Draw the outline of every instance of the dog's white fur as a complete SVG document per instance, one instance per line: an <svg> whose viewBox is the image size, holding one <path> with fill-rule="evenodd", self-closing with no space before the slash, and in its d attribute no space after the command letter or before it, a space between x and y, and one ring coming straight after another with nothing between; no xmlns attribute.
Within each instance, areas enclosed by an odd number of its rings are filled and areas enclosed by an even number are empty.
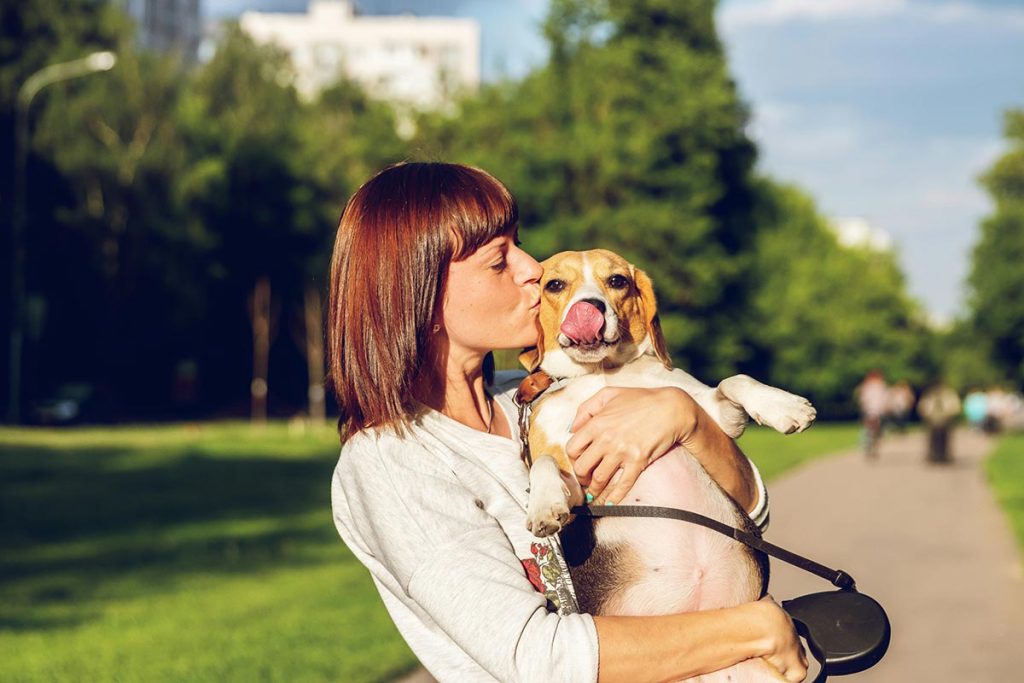
<svg viewBox="0 0 1024 683"><path fill-rule="evenodd" d="M711 416L726 434L735 439L743 433L749 417L784 434L803 431L812 423L817 412L806 399L739 374L725 379L712 389L682 370L670 368L657 322L653 292L645 275L619 256L603 249L584 252L563 252L546 260L542 289L554 278L565 282L566 288L556 296L543 293L541 326L545 335L538 350L540 368L555 378L577 378L567 386L536 405L531 421L530 436L534 463L530 473L531 489L526 526L541 537L557 532L568 520L569 508L582 502L583 494L564 452L578 405L605 386L654 387L675 386L687 392ZM603 341L609 345L598 362L581 362L568 337L557 331L573 303L585 299L597 299L605 304ZM627 274L630 291L625 295L609 290L608 274ZM634 320L624 325L619 323L630 316L645 316L642 326Z"/></svg>
<svg viewBox="0 0 1024 683"><path fill-rule="evenodd" d="M812 423L816 412L806 399L766 385L744 375L727 378L713 388L671 366L657 320L653 289L646 275L612 252L598 250L557 254L544 262L540 324L542 337L536 350L524 352L520 359L532 370L538 365L554 378L573 378L564 388L541 396L534 404L529 433L532 461L527 527L539 537L556 533L570 521L569 507L583 503L583 493L564 449L579 405L605 386L653 387L676 386L690 394L730 437L741 436L749 416L784 433L800 432ZM767 583L767 563L764 556L731 539L699 527L671 520L624 517L599 520L589 532L590 550L570 564L581 606L596 614L651 615L728 607L759 599ZM645 469L627 496L627 503L680 507L704 514L731 526L753 529L750 520L708 475L693 455L676 447ZM559 331L571 305L585 298L605 304L602 339L583 348ZM776 670L761 659L753 659L693 680L702 683L761 683L783 680ZM562 282L558 292L548 289L553 279ZM569 542L567 553L578 545Z"/></svg>

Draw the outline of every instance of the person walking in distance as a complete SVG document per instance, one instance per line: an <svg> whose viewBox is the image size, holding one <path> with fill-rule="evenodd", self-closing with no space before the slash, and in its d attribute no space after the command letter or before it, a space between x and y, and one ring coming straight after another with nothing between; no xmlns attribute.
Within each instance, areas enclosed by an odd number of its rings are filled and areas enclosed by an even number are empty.
<svg viewBox="0 0 1024 683"><path fill-rule="evenodd" d="M929 429L928 448L926 460L930 463L942 464L951 462L949 451L949 433L953 420L960 414L961 402L956 392L939 380L926 391L921 398L918 405L918 413Z"/></svg>
<svg viewBox="0 0 1024 683"><path fill-rule="evenodd" d="M876 369L869 372L855 390L855 396L859 406L862 418L862 441L866 457L870 459L876 459L878 446L882 431L882 419L888 406L888 389L881 371Z"/></svg>

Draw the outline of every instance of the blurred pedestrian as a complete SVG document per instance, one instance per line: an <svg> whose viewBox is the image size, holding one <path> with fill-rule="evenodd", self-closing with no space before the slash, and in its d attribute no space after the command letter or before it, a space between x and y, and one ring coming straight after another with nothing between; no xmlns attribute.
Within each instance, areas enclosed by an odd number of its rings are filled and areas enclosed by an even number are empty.
<svg viewBox="0 0 1024 683"><path fill-rule="evenodd" d="M953 420L959 415L961 407L960 400L956 392L939 380L928 389L922 396L918 404L918 413L929 429L927 461L931 463L943 464L951 461L949 450L949 433Z"/></svg>
<svg viewBox="0 0 1024 683"><path fill-rule="evenodd" d="M901 380L889 388L887 394L887 406L886 415L888 420L896 430L901 432L905 430L915 401L915 393L907 381Z"/></svg>
<svg viewBox="0 0 1024 683"><path fill-rule="evenodd" d="M985 424L988 417L988 399L986 393L979 388L973 388L967 394L963 402L963 407L964 415L970 427L977 430L981 430L985 428Z"/></svg>
<svg viewBox="0 0 1024 683"><path fill-rule="evenodd" d="M882 420L888 405L888 389L881 371L876 369L868 372L864 379L856 388L854 393L859 406L862 418L862 442L867 459L877 459L877 451L882 432Z"/></svg>
<svg viewBox="0 0 1024 683"><path fill-rule="evenodd" d="M984 424L986 429L989 433L998 433L1004 430L1010 419L1013 409L1013 396L999 385L988 390L987 395L987 416Z"/></svg>

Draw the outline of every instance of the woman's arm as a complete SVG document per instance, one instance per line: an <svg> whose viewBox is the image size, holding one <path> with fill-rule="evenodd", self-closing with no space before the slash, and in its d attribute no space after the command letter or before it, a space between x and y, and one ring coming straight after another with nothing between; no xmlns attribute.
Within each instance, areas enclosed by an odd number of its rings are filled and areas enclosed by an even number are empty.
<svg viewBox="0 0 1024 683"><path fill-rule="evenodd" d="M694 455L713 479L748 512L761 505L757 482L749 461L732 439L727 436L689 394L675 387L647 388L608 387L602 390L581 405L571 429L574 433L566 447L567 453L575 462L575 473L599 504L605 502L618 503L623 499L645 467L676 445L681 445ZM622 474L608 487L621 468Z"/></svg>
<svg viewBox="0 0 1024 683"><path fill-rule="evenodd" d="M762 657L788 681L801 682L807 674L807 661L787 614L769 598L732 608L653 617L595 617L599 643L599 683L638 683L685 679L722 669L753 657Z"/></svg>

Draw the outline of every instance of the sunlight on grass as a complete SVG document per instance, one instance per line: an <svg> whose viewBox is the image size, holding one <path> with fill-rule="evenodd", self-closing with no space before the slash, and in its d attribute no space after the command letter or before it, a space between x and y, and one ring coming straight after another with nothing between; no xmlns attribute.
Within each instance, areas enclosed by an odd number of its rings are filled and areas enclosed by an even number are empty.
<svg viewBox="0 0 1024 683"><path fill-rule="evenodd" d="M1015 434L1005 437L1000 441L991 457L986 461L986 469L989 480L995 492L997 499L1007 515L1014 532L1019 548L1024 549L1024 434Z"/></svg>
<svg viewBox="0 0 1024 683"><path fill-rule="evenodd" d="M328 485L339 447L333 427L299 430L277 423L254 429L244 422L51 430L0 429L0 680L279 681L386 681L417 663L384 612L368 574L339 541L330 518Z"/></svg>
<svg viewBox="0 0 1024 683"><path fill-rule="evenodd" d="M822 455L857 447L860 436L860 428L859 424L837 423L814 424L809 430L799 434L783 435L767 428L756 426L749 427L739 441L741 448L757 465L764 478L768 481L793 468Z"/></svg>
<svg viewBox="0 0 1024 683"><path fill-rule="evenodd" d="M332 425L299 431L277 422L255 430L244 422L53 430L0 428L0 681L124 680L129 681L389 681L417 663L388 618L368 574L339 541L330 518L329 483L339 446ZM769 478L812 457L854 446L858 435L855 425L818 425L805 434L786 437L758 428L751 428L740 444Z"/></svg>

